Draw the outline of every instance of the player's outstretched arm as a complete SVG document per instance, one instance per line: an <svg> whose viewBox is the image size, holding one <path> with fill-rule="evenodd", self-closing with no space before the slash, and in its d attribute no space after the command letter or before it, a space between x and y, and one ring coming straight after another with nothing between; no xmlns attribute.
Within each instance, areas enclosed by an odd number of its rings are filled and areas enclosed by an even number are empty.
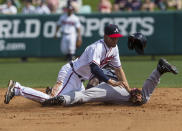
<svg viewBox="0 0 182 131"><path fill-rule="evenodd" d="M121 86L125 86L123 87L126 88L126 89L129 93L130 91L131 90L127 80L126 77L126 76L123 69L121 68L123 67L118 67L120 68L116 68L114 69L119 81L121 82Z"/></svg>

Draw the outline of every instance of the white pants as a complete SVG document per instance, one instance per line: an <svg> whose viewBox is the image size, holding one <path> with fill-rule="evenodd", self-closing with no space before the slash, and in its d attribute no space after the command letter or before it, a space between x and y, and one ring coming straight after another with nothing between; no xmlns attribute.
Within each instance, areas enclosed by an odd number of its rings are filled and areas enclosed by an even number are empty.
<svg viewBox="0 0 182 131"><path fill-rule="evenodd" d="M71 54L75 54L76 48L76 35L74 34L65 35L63 34L60 47L61 51L64 55Z"/></svg>
<svg viewBox="0 0 182 131"><path fill-rule="evenodd" d="M86 89L84 88L83 84L78 76L73 72L71 67L69 63L65 65L64 65L59 72L58 76L58 80L56 81L61 81L62 83L61 87L60 85L58 91L56 94L56 96L66 94L69 92L76 91L81 91Z"/></svg>
<svg viewBox="0 0 182 131"><path fill-rule="evenodd" d="M72 69L69 64L65 64L61 69L58 75L58 80L61 80L62 82L61 87L60 85L56 94L56 96L67 94L67 93L77 91L81 91L85 90L83 84L80 79L72 70ZM16 82L15 87L15 96L22 96L26 98L30 99L37 102L42 102L46 100L47 99L51 98L51 96L37 90L27 87L21 85L20 83Z"/></svg>

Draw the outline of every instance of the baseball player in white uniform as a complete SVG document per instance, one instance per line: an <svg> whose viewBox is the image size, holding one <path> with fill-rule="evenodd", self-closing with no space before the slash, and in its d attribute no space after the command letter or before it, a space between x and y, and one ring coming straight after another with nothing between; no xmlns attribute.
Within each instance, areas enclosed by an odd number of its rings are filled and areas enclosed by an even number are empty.
<svg viewBox="0 0 182 131"><path fill-rule="evenodd" d="M14 82L10 81L8 90L5 96L5 103L9 103L12 97L11 96L17 95L21 95L25 97L39 102L43 102L47 99L58 96L66 94L73 91L82 91L85 89L82 82L84 80L88 80L94 75L104 82L110 84L108 85L117 86L121 86L126 85L124 86L128 91L130 88L126 78L125 74L122 68L119 56L119 52L117 44L119 37L122 37L117 26L112 24L109 25L105 26L104 33L104 39L99 40L87 47L80 57L72 62L68 63L62 67L58 75L57 82L53 88L51 95L48 95L44 93L22 86L16 82ZM111 65L114 69L116 73L118 80L118 81L113 80L103 73L102 68L108 64ZM13 94L15 95L10 95Z"/></svg>
<svg viewBox="0 0 182 131"><path fill-rule="evenodd" d="M56 30L55 37L57 37L57 33L60 27L61 27L61 31L62 39L60 45L61 52L66 56L69 61L73 59L76 49L76 42L78 41L82 41L81 34L80 30L81 26L79 19L73 12L74 12L74 8L70 5L68 3L67 12L68 13L65 13L61 16L57 22L57 26Z"/></svg>

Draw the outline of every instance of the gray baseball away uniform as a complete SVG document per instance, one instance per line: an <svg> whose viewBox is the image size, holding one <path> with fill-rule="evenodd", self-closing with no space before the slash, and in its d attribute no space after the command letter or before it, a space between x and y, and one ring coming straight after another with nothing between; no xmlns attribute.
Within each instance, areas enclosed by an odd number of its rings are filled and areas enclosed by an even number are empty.
<svg viewBox="0 0 182 131"><path fill-rule="evenodd" d="M130 104L129 100L130 96L130 95L126 90L125 88L115 87L112 86L105 83L102 83L95 87L82 91L72 91L67 93L63 95L65 99L64 105L67 106L67 105L71 105L79 103L96 102L107 102L119 104ZM30 99L37 102L43 102L47 99L49 99L52 97L51 96L37 90L27 87L21 85L20 83L16 82L14 89L15 89L15 96L22 96L28 99ZM160 76L160 75L156 68L145 82L142 89L142 93L144 102L145 103L149 100L151 95L156 87L158 85Z"/></svg>
<svg viewBox="0 0 182 131"><path fill-rule="evenodd" d="M101 83L96 87L91 88L84 91L75 92L71 92L65 95L63 95L65 99L65 101L64 105L71 105L79 103L96 102L106 102L118 104L127 104L131 103L129 101L130 95L126 90L125 88L115 87L112 86L105 83ZM144 83L143 87L142 88L142 96L145 104L148 100L149 102L150 97L157 85L158 85L160 76L159 72L155 69Z"/></svg>

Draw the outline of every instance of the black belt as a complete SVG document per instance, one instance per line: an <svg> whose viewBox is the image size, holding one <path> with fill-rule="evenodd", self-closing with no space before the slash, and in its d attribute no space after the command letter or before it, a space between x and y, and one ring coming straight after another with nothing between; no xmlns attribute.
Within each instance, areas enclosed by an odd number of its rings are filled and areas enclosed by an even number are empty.
<svg viewBox="0 0 182 131"><path fill-rule="evenodd" d="M72 68L72 71L79 77L82 82L84 81L82 76L77 73L74 69L73 64L71 61L70 63L69 63Z"/></svg>

